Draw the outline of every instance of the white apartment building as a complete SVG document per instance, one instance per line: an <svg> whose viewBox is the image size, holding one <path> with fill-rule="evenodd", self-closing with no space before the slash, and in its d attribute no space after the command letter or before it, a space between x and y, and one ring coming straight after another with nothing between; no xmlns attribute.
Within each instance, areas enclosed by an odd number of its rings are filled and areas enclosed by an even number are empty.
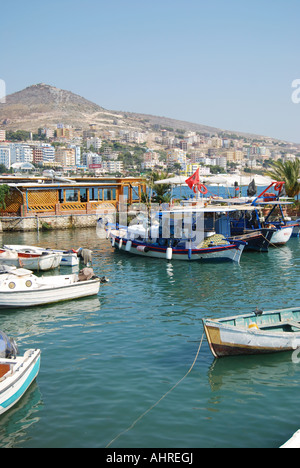
<svg viewBox="0 0 300 468"><path fill-rule="evenodd" d="M102 167L106 172L111 173L122 172L123 170L123 161L103 161L102 163Z"/></svg>
<svg viewBox="0 0 300 468"><path fill-rule="evenodd" d="M87 166L94 164L101 164L102 162L102 156L90 151L91 152L83 153L82 158L82 165Z"/></svg>
<svg viewBox="0 0 300 468"><path fill-rule="evenodd" d="M92 147L96 150L100 150L102 146L102 139L101 139L97 137L91 137L93 138L88 138L86 142L87 146L87 149L90 149Z"/></svg>
<svg viewBox="0 0 300 468"><path fill-rule="evenodd" d="M76 166L80 166L81 164L81 147L78 145L68 145L68 148L74 149L75 153L75 164Z"/></svg>
<svg viewBox="0 0 300 468"><path fill-rule="evenodd" d="M5 165L7 169L10 169L11 165L11 149L9 145L0 145L0 164L1 164Z"/></svg>
<svg viewBox="0 0 300 468"><path fill-rule="evenodd" d="M42 156L43 162L54 162L55 160L55 148L52 146L48 144L42 144Z"/></svg>
<svg viewBox="0 0 300 468"><path fill-rule="evenodd" d="M33 159L33 149L29 145L20 143L12 143L10 144L11 152L11 164L18 162L24 163L27 162L32 163Z"/></svg>

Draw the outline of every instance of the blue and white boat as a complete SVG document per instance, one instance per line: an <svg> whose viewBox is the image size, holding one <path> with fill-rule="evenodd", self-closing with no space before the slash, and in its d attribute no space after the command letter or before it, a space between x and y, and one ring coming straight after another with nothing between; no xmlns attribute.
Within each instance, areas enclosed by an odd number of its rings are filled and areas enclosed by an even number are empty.
<svg viewBox="0 0 300 468"><path fill-rule="evenodd" d="M156 213L155 222L150 225L147 220L141 224L136 224L128 226L106 225L107 232L113 246L118 250L141 256L171 260L201 261L228 261L239 262L246 242L239 240L229 239L230 235L229 225L230 221L227 213L231 209L219 207L197 207L189 209L175 209Z"/></svg>
<svg viewBox="0 0 300 468"><path fill-rule="evenodd" d="M0 415L4 413L14 406L19 401L38 375L40 367L41 353L40 349L30 349L25 352L23 356L18 356L18 349L13 339L9 338L5 333L0 332Z"/></svg>

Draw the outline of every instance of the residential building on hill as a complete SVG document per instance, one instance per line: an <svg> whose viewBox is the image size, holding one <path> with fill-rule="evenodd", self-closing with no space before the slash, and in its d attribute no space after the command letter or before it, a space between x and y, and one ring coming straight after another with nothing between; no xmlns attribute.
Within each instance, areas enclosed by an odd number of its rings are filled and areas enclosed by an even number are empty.
<svg viewBox="0 0 300 468"><path fill-rule="evenodd" d="M11 165L11 150L10 145L6 144L7 145L3 144L4 145L0 145L0 164L4 164L7 169L10 169Z"/></svg>

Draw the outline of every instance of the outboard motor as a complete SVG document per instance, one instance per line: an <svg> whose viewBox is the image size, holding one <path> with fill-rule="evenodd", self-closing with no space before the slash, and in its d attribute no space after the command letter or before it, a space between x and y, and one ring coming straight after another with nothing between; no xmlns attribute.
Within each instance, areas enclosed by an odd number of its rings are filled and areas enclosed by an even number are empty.
<svg viewBox="0 0 300 468"><path fill-rule="evenodd" d="M9 338L4 332L0 331L0 357L3 358L12 358L17 356L18 352L18 348L16 343L14 339L13 338Z"/></svg>
<svg viewBox="0 0 300 468"><path fill-rule="evenodd" d="M83 263L88 267L92 265L92 251L88 249L79 248L78 251L77 256L82 259Z"/></svg>

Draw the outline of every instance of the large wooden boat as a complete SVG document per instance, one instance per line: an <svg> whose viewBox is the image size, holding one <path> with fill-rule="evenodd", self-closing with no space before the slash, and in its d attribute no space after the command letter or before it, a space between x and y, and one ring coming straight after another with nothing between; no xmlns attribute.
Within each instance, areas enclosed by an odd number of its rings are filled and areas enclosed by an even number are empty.
<svg viewBox="0 0 300 468"><path fill-rule="evenodd" d="M221 207L205 207L207 208L181 209L171 210L157 213L156 222L150 226L139 224L131 226L106 226L112 245L118 250L141 256L171 260L201 261L228 261L239 262L246 242L242 240L227 239L228 227L227 209L225 210ZM202 222L197 223L197 216L201 216Z"/></svg>

